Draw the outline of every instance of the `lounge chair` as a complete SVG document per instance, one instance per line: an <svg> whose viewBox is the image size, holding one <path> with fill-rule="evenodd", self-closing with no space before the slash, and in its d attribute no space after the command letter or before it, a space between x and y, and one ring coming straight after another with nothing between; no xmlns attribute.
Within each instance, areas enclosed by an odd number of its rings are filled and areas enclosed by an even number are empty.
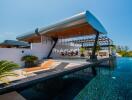
<svg viewBox="0 0 132 100"><path fill-rule="evenodd" d="M39 70L49 69L54 65L55 61L50 59L51 60L48 60L43 63L38 67L29 68L25 68L23 71L27 72L31 72Z"/></svg>

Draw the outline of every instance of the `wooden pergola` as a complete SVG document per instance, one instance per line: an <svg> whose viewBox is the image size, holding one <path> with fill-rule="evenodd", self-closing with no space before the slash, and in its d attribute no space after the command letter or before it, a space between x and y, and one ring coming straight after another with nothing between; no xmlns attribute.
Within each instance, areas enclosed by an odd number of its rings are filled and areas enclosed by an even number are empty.
<svg viewBox="0 0 132 100"><path fill-rule="evenodd" d="M92 48L95 41L95 38L93 37L83 37L85 38L81 38L74 40L67 41L70 43L79 44L83 46L83 47ZM98 39L98 45L101 47L106 47L113 46L113 41L109 38L106 36L100 36Z"/></svg>

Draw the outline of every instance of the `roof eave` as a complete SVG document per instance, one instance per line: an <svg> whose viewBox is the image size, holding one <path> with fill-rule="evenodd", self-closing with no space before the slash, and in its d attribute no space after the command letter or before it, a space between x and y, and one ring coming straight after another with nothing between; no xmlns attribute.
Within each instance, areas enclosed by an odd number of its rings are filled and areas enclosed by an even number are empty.
<svg viewBox="0 0 132 100"><path fill-rule="evenodd" d="M85 16L86 12L82 12L82 13L76 15L65 19L55 24L51 25L50 25L46 27L41 28L38 30L39 34L45 34L49 31L54 30L52 29L56 29L62 26L63 25L65 25L72 22L76 21L80 19L85 19ZM35 36L36 35L35 31L33 32L22 35L19 36L15 39L22 40L26 38L30 38L28 37Z"/></svg>
<svg viewBox="0 0 132 100"><path fill-rule="evenodd" d="M86 17L87 23L91 25L95 30L103 34L107 34L107 32L105 28L104 27L100 22L91 12L87 11L86 12Z"/></svg>

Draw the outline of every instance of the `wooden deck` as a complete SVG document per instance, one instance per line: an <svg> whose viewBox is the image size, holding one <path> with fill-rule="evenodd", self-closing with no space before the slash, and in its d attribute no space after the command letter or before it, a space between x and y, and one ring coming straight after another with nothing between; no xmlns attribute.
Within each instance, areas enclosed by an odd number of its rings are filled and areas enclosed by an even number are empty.
<svg viewBox="0 0 132 100"><path fill-rule="evenodd" d="M35 72L36 75L28 77L29 78L26 78L19 80L13 82L8 85L2 86L0 84L0 94L2 94L17 90L19 89L28 87L38 83L46 80L49 79L62 76L73 73L74 72L82 70L95 65L98 64L102 63L111 59L113 58L103 58L105 59L101 59L96 61L91 61L83 63L78 64L77 62L77 64L73 63L71 63L72 67L69 66L71 65L67 65L70 63L66 62L62 62L60 65L53 69L44 71Z"/></svg>

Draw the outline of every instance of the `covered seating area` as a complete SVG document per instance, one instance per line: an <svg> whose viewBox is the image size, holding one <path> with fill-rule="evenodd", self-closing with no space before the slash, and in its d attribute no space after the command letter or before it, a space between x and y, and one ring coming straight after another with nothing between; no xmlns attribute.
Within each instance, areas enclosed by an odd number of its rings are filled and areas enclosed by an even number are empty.
<svg viewBox="0 0 132 100"><path fill-rule="evenodd" d="M89 57L91 56L93 47L94 45L95 40L95 36L93 35L91 36L87 36L76 38L64 39L61 41L61 45L58 45L54 48L53 53L55 53L63 57L81 57L81 53L82 53L81 49L84 49L83 53L85 53L84 57L88 58ZM102 35L100 35L98 41L97 46L98 52L98 56L103 57L109 57L107 56L111 55L112 52L113 42L111 39L106 36ZM67 47L67 45L69 45L72 47ZM62 46L65 46L65 48L62 48Z"/></svg>
<svg viewBox="0 0 132 100"><path fill-rule="evenodd" d="M105 29L101 23L88 11L85 12L81 13L73 16L57 23L52 25L46 26L48 27L40 28L41 29L37 28L34 32L27 33L17 37L18 40L20 41L24 41L34 43L47 43L45 42L50 41L52 46L51 48L47 48L45 49L49 49L49 53L48 53L46 58L50 58L53 50L57 44L58 42L62 43L62 41L67 39L74 38L78 39L78 38L82 37L86 37L95 35L94 42L92 49L92 58L90 59L94 59L95 57L96 47L98 42L99 36L99 35L103 34L107 34L106 30ZM63 55L78 55L78 53L76 50L75 52L62 54Z"/></svg>
<svg viewBox="0 0 132 100"><path fill-rule="evenodd" d="M107 32L103 26L93 14L88 11L84 11L86 12L81 13L65 19L61 21L43 28L36 28L35 31L23 34L17 37L18 40L21 41L29 42L33 44L34 43L46 44L50 45L50 48L44 48L48 50L48 51L47 55L42 59L41 60L51 59L52 57L54 60L58 60L61 62L63 59L63 62L68 61L68 63L72 63L71 62L76 60L76 64L77 62L81 63L83 57L86 60L82 62L85 63L89 61L89 60L94 61L98 61L97 58L96 52L98 48L98 44L100 43L101 44L105 43L109 45L110 42L108 38L104 37L105 36L106 36ZM89 44L93 44L89 47L91 47L91 51L89 57L87 56L85 57L83 53L82 54L83 48L89 48L87 47ZM31 71L36 69L37 70L45 67L36 67L38 68L25 69L27 72L31 70ZM58 52L61 56L59 60L56 55L52 55L55 54L57 54ZM64 51L62 51L66 48L69 48ZM65 59L65 56L68 56L67 59ZM71 57L75 57L75 59L71 58ZM94 73L95 71L93 67ZM59 49L59 50L56 49L60 48ZM82 48L82 50L79 49ZM77 61L76 58L78 59ZM103 37L101 37L102 35ZM37 49L39 49L38 47ZM86 44L88 45L85 45Z"/></svg>

